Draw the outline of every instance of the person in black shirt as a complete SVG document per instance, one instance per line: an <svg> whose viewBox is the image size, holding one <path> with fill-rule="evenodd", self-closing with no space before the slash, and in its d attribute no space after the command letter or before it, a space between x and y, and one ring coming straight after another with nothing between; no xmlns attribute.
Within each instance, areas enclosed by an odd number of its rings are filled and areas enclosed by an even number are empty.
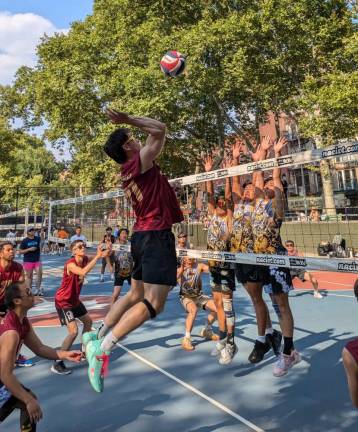
<svg viewBox="0 0 358 432"><path fill-rule="evenodd" d="M19 253L23 255L23 265L25 272L26 278L29 283L30 288L32 288L33 278L33 272L35 269L36 275L36 290L35 295L44 295L43 289L41 289L42 277L42 265L40 257L41 247L41 237L35 236L35 232L34 228L29 228L27 232L27 237L23 239L20 245Z"/></svg>
<svg viewBox="0 0 358 432"><path fill-rule="evenodd" d="M114 271L113 267L115 260L115 251L112 251L108 257L102 259L101 273L100 280L102 282L104 282L104 276L106 265L109 264L110 277L112 281L114 279L113 272ZM106 232L102 241L103 247L104 249L109 244L114 244L115 242L115 238L112 234L112 229L111 227L107 227Z"/></svg>

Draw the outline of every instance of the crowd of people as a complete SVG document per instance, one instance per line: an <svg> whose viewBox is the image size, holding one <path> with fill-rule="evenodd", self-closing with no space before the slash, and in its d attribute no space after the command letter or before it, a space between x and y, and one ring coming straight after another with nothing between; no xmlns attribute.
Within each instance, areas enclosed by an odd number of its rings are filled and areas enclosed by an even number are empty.
<svg viewBox="0 0 358 432"><path fill-rule="evenodd" d="M289 241L283 246L280 235L280 229L284 216L286 197L279 168L274 168L272 174L265 177L262 171L256 171L243 182L239 176L225 179L225 189L217 194L212 181L205 182L208 201L207 250L212 254L205 263L181 254L177 255L172 226L184 219L173 190L155 162L164 145L167 128L161 122L147 118L132 116L108 109L107 114L112 122L129 125L149 135L143 147L127 128L118 128L109 137L104 148L105 153L122 166L121 177L127 198L131 200L137 218L129 245L127 229L119 229L114 234L109 226L92 260L86 254L86 239L79 226L69 240L71 257L65 261L62 280L55 296L55 303L60 323L68 329L60 350L55 350L43 344L35 334L27 317L28 312L35 303L31 287L33 270L39 274L41 245L40 239L35 239L33 229L29 229L18 250L24 257L24 267L14 261L14 249L10 240L0 245L0 306L3 316L0 325L0 421L4 420L15 408L20 408L22 430L35 431L42 412L35 395L21 384L13 373L14 361L23 342L38 356L53 360L52 372L63 375L71 373L64 360L79 362L85 357L88 363L88 378L95 392L102 392L110 355L118 342L149 319L154 319L163 311L168 294L179 281L179 299L187 315L182 347L189 352L195 348L191 340L191 333L199 307L207 312L207 321L199 335L213 343L211 354L223 365L231 363L238 350L235 338L236 314L233 300L237 281L245 288L251 299L256 314L257 336L248 358L249 363L260 363L271 349L277 358L273 370L273 376L283 377L302 359L294 345L294 321L288 294L293 289L292 276L311 281L318 295L317 281L307 272L292 275L289 269L270 265L265 266L236 264L215 260L215 252L298 255L294 243ZM108 265L114 284L111 306L99 328L92 331L92 321L80 297L84 279L98 261L102 260L100 281ZM251 156L253 161L264 161L272 153L278 158L287 140L264 137ZM221 167L226 168L239 164L245 150L241 142L236 142L227 154ZM263 290L269 295L278 318L280 330L273 328L268 306L263 296ZM70 350L78 333L77 319L83 323L82 350ZM59 247L63 250L69 237L62 226L57 234ZM202 274L206 272L210 274L211 295L203 292ZM178 234L178 249L189 249L185 232ZM205 172L213 171L214 155L206 155L204 163ZM125 280L131 286L125 296L120 294ZM218 324L217 334L211 328L216 319ZM41 284L37 283L37 293L41 294Z"/></svg>

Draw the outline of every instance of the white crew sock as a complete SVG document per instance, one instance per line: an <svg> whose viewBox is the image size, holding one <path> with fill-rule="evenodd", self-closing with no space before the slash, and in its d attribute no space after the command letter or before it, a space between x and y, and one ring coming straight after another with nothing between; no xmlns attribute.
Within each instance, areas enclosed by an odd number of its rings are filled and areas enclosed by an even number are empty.
<svg viewBox="0 0 358 432"><path fill-rule="evenodd" d="M185 337L189 339L191 338L191 332L190 331L186 331L185 333Z"/></svg>
<svg viewBox="0 0 358 432"><path fill-rule="evenodd" d="M115 346L119 339L114 336L111 330L104 338L101 344L101 347L102 351L111 351Z"/></svg>
<svg viewBox="0 0 358 432"><path fill-rule="evenodd" d="M272 335L274 330L273 329L272 327L268 328L267 327L265 334L271 334Z"/></svg>
<svg viewBox="0 0 358 432"><path fill-rule="evenodd" d="M258 336L257 339L259 342L264 343L266 342L266 337L264 336Z"/></svg>

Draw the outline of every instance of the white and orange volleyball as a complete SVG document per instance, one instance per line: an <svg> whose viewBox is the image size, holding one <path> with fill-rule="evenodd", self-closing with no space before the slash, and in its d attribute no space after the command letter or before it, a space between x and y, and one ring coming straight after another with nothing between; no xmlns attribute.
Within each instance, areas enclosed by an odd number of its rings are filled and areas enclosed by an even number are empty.
<svg viewBox="0 0 358 432"><path fill-rule="evenodd" d="M166 76L171 77L176 77L180 75L185 69L186 64L186 60L184 55L177 51L168 51L162 58L160 63L160 67L162 71Z"/></svg>

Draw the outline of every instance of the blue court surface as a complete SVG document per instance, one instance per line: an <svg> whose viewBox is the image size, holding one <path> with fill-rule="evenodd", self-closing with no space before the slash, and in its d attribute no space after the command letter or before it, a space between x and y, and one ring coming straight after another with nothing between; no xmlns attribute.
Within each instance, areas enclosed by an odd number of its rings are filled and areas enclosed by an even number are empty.
<svg viewBox="0 0 358 432"><path fill-rule="evenodd" d="M180 347L184 328L185 314L178 299L178 287L170 293L165 311L155 321L149 322L126 338L111 357L109 374L105 382L105 392L96 395L88 383L86 362L74 366L72 375L65 376L54 375L50 370L51 362L39 359L35 367L15 370L19 379L37 395L44 412L44 419L39 423L38 432L112 432L116 431L145 432L229 432L260 431L319 432L358 431L358 411L351 407L340 353L344 345L358 333L357 320L358 305L351 291L327 291L324 300L315 300L310 291L294 291L291 295L291 303L294 314L296 347L302 355L302 362L291 369L287 377L275 378L272 374L274 359L272 355L256 366L249 364L247 358L252 348L256 335L254 311L248 296L242 287L238 286L235 294L236 322L236 340L239 350L231 365L222 366L209 354L214 343L202 341L198 334L205 321L205 312L199 313L193 334L196 347L195 352L186 352ZM45 300L31 311L38 334L44 342L58 348L65 335L65 330L59 326L53 307L53 295L60 282L65 257L45 256ZM99 283L99 267L87 276L88 282L83 289L84 299L91 315L98 318L104 315L112 288L108 275L105 283ZM18 413L13 413L1 426L1 431L18 432ZM205 290L209 292L208 278L205 274ZM23 348L23 354L34 355ZM271 316L276 319L273 310Z"/></svg>

